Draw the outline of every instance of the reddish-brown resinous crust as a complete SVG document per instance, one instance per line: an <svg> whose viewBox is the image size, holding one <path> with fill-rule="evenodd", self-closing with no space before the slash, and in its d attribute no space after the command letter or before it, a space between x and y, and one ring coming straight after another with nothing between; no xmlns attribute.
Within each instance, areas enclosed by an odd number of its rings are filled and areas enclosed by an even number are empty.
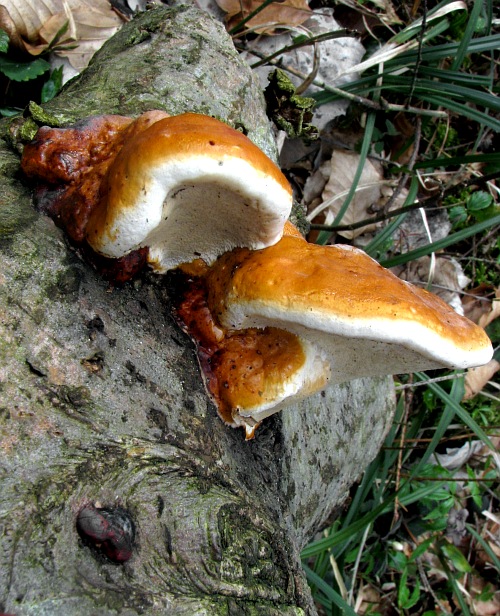
<svg viewBox="0 0 500 616"><path fill-rule="evenodd" d="M21 163L22 168L25 174L39 183L36 196L37 207L56 221L75 242L82 242L85 237L85 231L89 216L98 203L101 180L123 143L125 129L130 126L132 119L119 116L102 116L89 119L76 127L66 128L40 128L34 141L25 146Z"/></svg>
<svg viewBox="0 0 500 616"><path fill-rule="evenodd" d="M305 359L302 347L297 337L289 332L275 328L255 329L251 328L240 331L230 331L218 325L214 320L207 305L207 295L206 278L203 274L195 276L179 272L174 275L176 279L174 296L175 312L181 326L190 336L196 344L199 362L204 376L206 385L216 405L220 416L226 423L234 425L234 417L239 407L248 408L265 403L267 399L272 399L284 380L300 368Z"/></svg>
<svg viewBox="0 0 500 616"><path fill-rule="evenodd" d="M121 281L129 279L146 264L147 248L135 251L119 260L110 260L95 254L85 244L89 219L99 204L102 197L103 181L111 165L127 140L150 127L155 122L168 116L165 112L153 111L142 115L137 119L115 115L107 115L90 118L70 128L41 127L34 140L25 146L21 162L21 166L25 174L36 182L35 203L37 209L51 217L66 233L73 242L82 248L86 256L103 274Z"/></svg>

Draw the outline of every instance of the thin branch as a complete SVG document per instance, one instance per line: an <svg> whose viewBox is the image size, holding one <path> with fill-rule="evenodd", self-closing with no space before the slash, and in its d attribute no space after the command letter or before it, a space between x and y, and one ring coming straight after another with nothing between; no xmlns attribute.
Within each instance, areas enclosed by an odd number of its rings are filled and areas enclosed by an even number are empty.
<svg viewBox="0 0 500 616"><path fill-rule="evenodd" d="M422 200L417 200L413 203L380 215L347 225L331 225L311 224L311 230L322 230L336 232L334 231L354 230L379 222L384 221L404 213L410 211L424 207L424 208L437 207L439 203L443 198L460 192L465 188L471 186L484 184L500 177L500 173L496 171L478 178L471 178L458 185L452 186L442 191L436 196L432 196Z"/></svg>
<svg viewBox="0 0 500 616"><path fill-rule="evenodd" d="M425 116L440 118L447 118L447 113L443 111L439 111L410 107L403 105L388 103L382 96L379 104L365 97L351 93L342 89L327 84L323 81L318 79L313 79L312 84L338 96L365 107L377 111L407 112ZM303 80L309 77L291 66L284 64L280 59L268 61L270 65L277 66L287 72ZM239 51L245 51L263 59L267 57L266 55L253 49L247 49L243 46L235 45Z"/></svg>

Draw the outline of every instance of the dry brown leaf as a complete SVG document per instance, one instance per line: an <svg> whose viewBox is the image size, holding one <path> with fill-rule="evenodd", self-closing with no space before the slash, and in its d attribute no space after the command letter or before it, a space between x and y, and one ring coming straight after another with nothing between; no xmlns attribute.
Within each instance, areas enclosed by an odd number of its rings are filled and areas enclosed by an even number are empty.
<svg viewBox="0 0 500 616"><path fill-rule="evenodd" d="M381 594L375 587L369 584L364 584L360 587L356 601L355 608L356 614L361 616L372 613L380 609L382 602Z"/></svg>
<svg viewBox="0 0 500 616"><path fill-rule="evenodd" d="M287 0L280 2L273 2L244 25L249 28L254 28L257 33L275 34L278 25L292 26L296 26L300 25L308 19L312 12L308 5L306 0ZM219 7L227 13L226 20L228 29L235 27L243 19L263 4L262 0L216 0ZM257 28L262 25L273 24L273 26L261 28Z"/></svg>
<svg viewBox="0 0 500 616"><path fill-rule="evenodd" d="M493 596L489 599L485 601L480 600L480 596L487 587L487 583L483 578L474 574L470 576L468 587L470 594L467 598L469 604L473 608L475 616L498 616L500 613L500 591L492 587L489 583L488 588L493 591Z"/></svg>
<svg viewBox="0 0 500 616"><path fill-rule="evenodd" d="M68 27L54 47L55 54L68 58L72 66L79 71L86 67L91 57L102 45L105 41L118 31L124 21L113 11L109 0L43 0L3 0L0 6L0 27L6 31L9 36L11 44L33 55L37 55L49 49L55 38L64 26Z"/></svg>
<svg viewBox="0 0 500 616"><path fill-rule="evenodd" d="M492 308L492 295L494 290L492 286L483 283L471 289L470 289L462 301L465 316L470 320L477 324L478 324L482 316L491 312Z"/></svg>
<svg viewBox="0 0 500 616"><path fill-rule="evenodd" d="M485 328L497 318L500 317L500 288L495 289L495 299L491 305L491 309L489 312L482 315L479 320L478 323L481 327Z"/></svg>
<svg viewBox="0 0 500 616"><path fill-rule="evenodd" d="M494 359L493 359L485 365L476 368L468 369L465 379L465 393L463 399L466 400L470 399L480 392L487 383L497 373L500 368L500 363Z"/></svg>
<svg viewBox="0 0 500 616"><path fill-rule="evenodd" d="M414 260L402 266L395 267L392 270L397 276L404 280L420 287L424 287L441 298L455 309L458 313L463 314L463 309L460 296L461 290L471 281L463 275L463 271L460 265L456 260L443 257L436 257L434 261L428 255Z"/></svg>
<svg viewBox="0 0 500 616"><path fill-rule="evenodd" d="M321 210L325 216L325 224L331 224L339 211L351 186L359 161L359 154L354 152L337 150L332 155L330 175L322 194L322 203L315 211ZM387 184L383 178L381 167L367 160L363 169L356 193L342 219L342 224L352 224L373 216L373 212L381 207L381 202L385 201L384 194L387 189ZM340 236L351 239L374 230L377 226L373 224L366 226L354 231L339 231ZM315 220L316 212L312 211L308 217L310 221Z"/></svg>

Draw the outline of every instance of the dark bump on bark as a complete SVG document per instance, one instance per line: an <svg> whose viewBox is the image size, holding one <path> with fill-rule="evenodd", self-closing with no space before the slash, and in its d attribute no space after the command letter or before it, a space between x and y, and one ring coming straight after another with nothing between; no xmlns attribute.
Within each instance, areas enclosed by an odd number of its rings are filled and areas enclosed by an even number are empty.
<svg viewBox="0 0 500 616"><path fill-rule="evenodd" d="M130 513L121 507L109 508L99 508L89 504L82 508L77 516L76 527L82 542L96 553L104 556L114 563L122 564L131 558L135 536L135 527Z"/></svg>

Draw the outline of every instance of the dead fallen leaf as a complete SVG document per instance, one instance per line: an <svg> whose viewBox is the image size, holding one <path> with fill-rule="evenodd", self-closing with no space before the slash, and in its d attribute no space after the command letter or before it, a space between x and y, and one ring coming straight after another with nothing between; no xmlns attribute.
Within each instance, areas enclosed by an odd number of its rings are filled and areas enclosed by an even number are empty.
<svg viewBox="0 0 500 616"><path fill-rule="evenodd" d="M469 462L470 458L480 452L484 446L482 441L471 441L458 448L447 448L446 453L442 454L434 453L430 459L430 463L439 465L448 470L456 470L461 468Z"/></svg>
<svg viewBox="0 0 500 616"><path fill-rule="evenodd" d="M481 577L478 575L472 574L469 579L468 588L470 595L466 596L469 604L473 609L473 613L479 616L498 616L500 613L500 591L489 584ZM490 590L492 592L492 596L486 600L481 600L482 595L486 589Z"/></svg>
<svg viewBox="0 0 500 616"><path fill-rule="evenodd" d="M460 292L470 281L464 274L460 265L456 260L437 256L433 262L429 256L424 256L392 270L398 277L420 287L427 288L429 282L431 283L428 290L437 295L454 308L458 313L463 314L463 309L461 301Z"/></svg>
<svg viewBox="0 0 500 616"><path fill-rule="evenodd" d="M312 12L306 0L284 0L286 1L273 2L247 22L244 27L255 29L256 33L275 34L279 25L294 26L300 25L307 20ZM262 0L217 0L218 6L227 13L226 21L228 29L231 29L238 25L243 19L262 5ZM257 26L265 26L260 28Z"/></svg>
<svg viewBox="0 0 500 616"><path fill-rule="evenodd" d="M495 299L491 305L491 309L489 312L482 315L479 320L478 323L481 327L485 328L497 318L500 317L500 288L495 289Z"/></svg>
<svg viewBox="0 0 500 616"><path fill-rule="evenodd" d="M369 584L362 584L356 598L355 611L360 616L380 611L383 601L380 592L373 586Z"/></svg>
<svg viewBox="0 0 500 616"><path fill-rule="evenodd" d="M351 186L359 161L359 153L341 150L334 150L330 165L330 175L322 194L322 203L308 214L308 220L313 221L321 212L324 216L324 224L330 225L339 211ZM383 176L381 166L367 159L355 195L342 219L342 224L349 225L373 216L376 211L381 209L389 197L391 190ZM339 235L348 239L352 239L378 228L376 224L372 224L353 231L340 231Z"/></svg>
<svg viewBox="0 0 500 616"><path fill-rule="evenodd" d="M465 379L465 393L463 399L467 400L472 398L481 391L484 387L500 369L500 364L497 360L493 359L485 365L476 368L468 369Z"/></svg>
<svg viewBox="0 0 500 616"><path fill-rule="evenodd" d="M0 27L7 32L11 44L33 55L37 55L50 49L58 56L67 57L72 66L79 71L86 67L90 59L106 40L116 33L124 22L113 10L108 0L43 0L3 0L0 6Z"/></svg>
<svg viewBox="0 0 500 616"><path fill-rule="evenodd" d="M494 288L490 285L483 283L479 285L469 290L467 295L462 300L464 311L464 315L470 320L477 324L483 315L492 312L492 299ZM500 306L494 309L498 311Z"/></svg>

